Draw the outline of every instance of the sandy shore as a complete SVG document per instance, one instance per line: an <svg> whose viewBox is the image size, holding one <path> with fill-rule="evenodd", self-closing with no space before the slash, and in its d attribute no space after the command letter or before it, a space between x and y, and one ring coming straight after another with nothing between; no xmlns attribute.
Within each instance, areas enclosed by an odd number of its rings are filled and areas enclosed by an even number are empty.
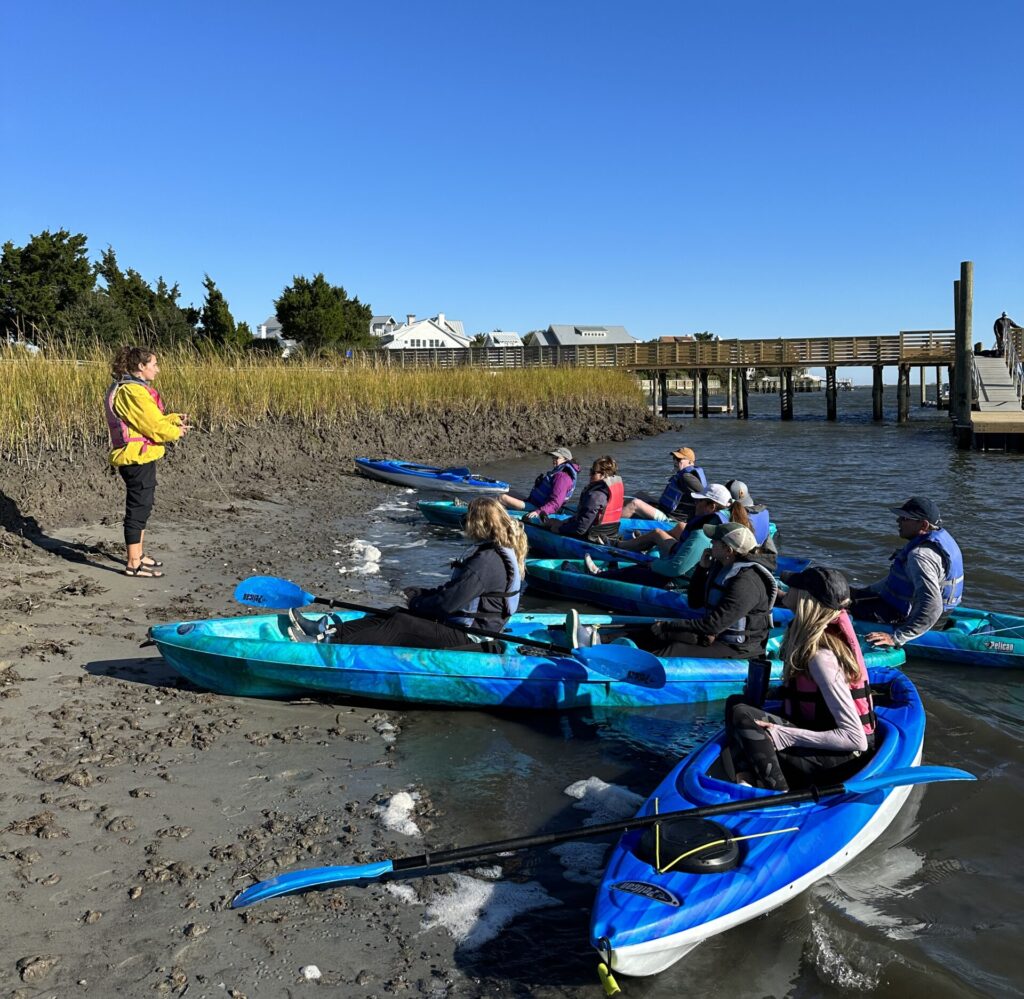
<svg viewBox="0 0 1024 999"><path fill-rule="evenodd" d="M168 669L152 648L139 648L150 623L238 613L230 594L238 579L257 572L288 576L315 590L357 596L339 583L332 546L340 539L324 525L375 506L386 487L350 475L348 457L364 450L440 460L479 460L501 453L499 434L474 433L472 445L442 427L422 426L384 448L367 439L331 442L278 430L235 442L228 452L197 438L164 465L148 549L167 563L163 580L128 579L120 572L120 486L92 456L79 467L2 468L0 551L0 756L3 766L0 860L5 933L0 944L0 980L9 996L289 996L309 993L299 969L317 964L331 995L496 995L455 967L453 940L443 933L420 934L420 914L383 885L354 893L318 892L233 913L225 907L240 888L294 866L366 860L412 852L424 843L386 830L378 807L413 784L401 758L401 713L318 701L282 702L224 698L192 689ZM578 437L561 428L557 441L631 437L657 426L639 415L576 414ZM412 817L435 846L454 841L459 831L421 797ZM522 452L550 445L550 428L536 427L514 439Z"/></svg>

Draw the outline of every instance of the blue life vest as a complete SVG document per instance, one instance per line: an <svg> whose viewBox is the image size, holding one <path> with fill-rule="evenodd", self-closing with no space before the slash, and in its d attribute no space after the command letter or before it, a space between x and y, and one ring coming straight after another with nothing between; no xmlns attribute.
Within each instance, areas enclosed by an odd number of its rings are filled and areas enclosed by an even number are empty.
<svg viewBox="0 0 1024 999"><path fill-rule="evenodd" d="M657 504L665 512L672 513L682 504L692 503L692 484L686 482L685 477L692 474L699 480L701 491L706 491L708 484L704 471L701 467L691 465L678 470L669 480Z"/></svg>
<svg viewBox="0 0 1024 999"><path fill-rule="evenodd" d="M563 473L570 476L572 485L564 501L568 501L574 493L576 486L580 467L571 461L566 461L538 476L526 502L534 507L540 507L551 499L555 477Z"/></svg>
<svg viewBox="0 0 1024 999"><path fill-rule="evenodd" d="M721 602L729 582L741 572L753 570L761 575L767 583L769 595L768 610L762 614L757 615L758 621L752 620L753 616L744 616L732 623L722 632L717 635L717 640L737 648L758 644L763 646L769 632L771 623L771 609L778 591L778 585L773 575L768 569L756 562L738 561L727 569L719 565L713 574L709 574L705 602L707 608L714 608Z"/></svg>
<svg viewBox="0 0 1024 999"><path fill-rule="evenodd" d="M941 554L944 570L944 578L941 589L942 604L944 613L953 609L961 602L964 582L964 565L961 550L953 538L945 529L937 528L910 540L902 549L893 555L889 574L878 596L904 616L909 615L913 602L914 588L906 570L907 559L912 551L919 546L926 545Z"/></svg>
<svg viewBox="0 0 1024 999"><path fill-rule="evenodd" d="M695 531L702 530L705 525L712 524L717 520L721 525L729 522L729 511L721 510L710 514L687 521L678 541L672 547L669 552L669 557L673 557L678 554L682 546Z"/></svg>
<svg viewBox="0 0 1024 999"><path fill-rule="evenodd" d="M510 548L488 542L478 545L462 558L453 561L452 581L459 579L470 561L483 551L494 550L500 556L506 571L507 584L505 591L484 593L475 598L453 615L448 616L446 623L457 628L477 627L500 632L507 620L518 610L523 584L516 553ZM501 599L501 611L481 611L480 606L484 598Z"/></svg>
<svg viewBox="0 0 1024 999"><path fill-rule="evenodd" d="M768 539L770 535L770 515L767 507L757 507L747 511L752 531L755 537L758 546L763 545Z"/></svg>

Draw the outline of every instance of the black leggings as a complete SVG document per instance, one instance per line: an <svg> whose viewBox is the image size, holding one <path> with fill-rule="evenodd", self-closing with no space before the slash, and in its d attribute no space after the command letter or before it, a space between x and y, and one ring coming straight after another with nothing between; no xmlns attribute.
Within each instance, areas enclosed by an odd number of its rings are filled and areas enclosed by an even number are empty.
<svg viewBox="0 0 1024 999"><path fill-rule="evenodd" d="M662 589L669 589L674 578L657 573L646 564L632 564L627 566L622 566L612 569L603 570L600 574L603 578Z"/></svg>
<svg viewBox="0 0 1024 999"><path fill-rule="evenodd" d="M126 545L140 544L154 503L157 482L155 461L144 464L119 466L118 471L125 483L127 489L124 522L124 537Z"/></svg>
<svg viewBox="0 0 1024 999"><path fill-rule="evenodd" d="M709 644L704 644L703 637L691 632L677 632L677 639L660 639L653 636L650 624L626 627L625 635L641 649L651 652L660 658L749 659L763 654L763 649L759 651L742 651L732 646L717 640Z"/></svg>
<svg viewBox="0 0 1024 999"><path fill-rule="evenodd" d="M463 631L437 621L421 618L398 609L388 617L368 617L345 622L339 627L331 641L338 644L385 646L430 649L452 649L466 651L487 651Z"/></svg>

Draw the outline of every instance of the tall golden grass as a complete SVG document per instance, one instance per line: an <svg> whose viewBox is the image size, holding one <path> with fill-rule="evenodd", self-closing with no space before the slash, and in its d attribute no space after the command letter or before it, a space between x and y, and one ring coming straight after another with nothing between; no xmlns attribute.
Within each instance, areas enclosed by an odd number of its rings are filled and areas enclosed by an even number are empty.
<svg viewBox="0 0 1024 999"><path fill-rule="evenodd" d="M478 368L403 368L312 358L282 360L246 354L226 358L178 348L158 353L161 371L156 384L170 410L187 413L196 428L214 431L288 422L304 427L342 430L369 414L384 413L402 415L440 412L458 418L500 417L556 406L574 408L602 404L644 407L644 399L635 377L622 370L547 368L490 371ZM102 400L111 380L109 369L110 353L96 346L59 349L52 347L34 356L19 347L0 344L0 458L22 462L44 453L73 457L81 448L106 437Z"/></svg>

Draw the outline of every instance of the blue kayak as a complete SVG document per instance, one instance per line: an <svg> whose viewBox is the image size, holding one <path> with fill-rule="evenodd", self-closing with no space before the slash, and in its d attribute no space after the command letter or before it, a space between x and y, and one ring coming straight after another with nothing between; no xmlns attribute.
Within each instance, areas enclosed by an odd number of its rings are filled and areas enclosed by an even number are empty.
<svg viewBox="0 0 1024 999"><path fill-rule="evenodd" d="M370 478L402 486L418 489L484 495L501 495L509 491L509 483L473 474L468 467L439 467L388 459L376 459L356 457L354 461L357 471Z"/></svg>
<svg viewBox="0 0 1024 999"><path fill-rule="evenodd" d="M625 833L613 850L593 905L590 941L615 972L637 976L653 975L672 965L702 941L778 907L815 882L839 870L877 839L897 815L912 787L904 785L857 795L839 795L787 806L717 815L713 822L703 819L667 820L660 828L656 851L653 834L639 829ZM926 716L915 686L899 671L875 670L870 673L873 685L885 685L886 694L876 694L877 748L855 777L859 780L880 776L920 764ZM640 809L640 815L773 797L775 793L726 781L719 759L726 737L723 730L676 765Z"/></svg>
<svg viewBox="0 0 1024 999"><path fill-rule="evenodd" d="M671 617L686 617L694 615L687 603L685 591L632 583L589 573L582 561L553 559L528 559L526 563L531 592L538 592L554 596L564 600L583 602L622 613ZM809 560L779 556L778 571L797 571L809 565ZM778 606L773 613L775 625L786 625L792 618L792 613Z"/></svg>
<svg viewBox="0 0 1024 999"><path fill-rule="evenodd" d="M944 624L907 643L905 647L910 656L951 665L968 665L999 668L1024 668L1024 617L1008 614L958 607L953 610ZM855 621L854 626L859 636L872 632L893 632L892 626Z"/></svg>
<svg viewBox="0 0 1024 999"><path fill-rule="evenodd" d="M466 511L465 504L452 501L424 501L418 501L417 506L428 522L434 525L459 529ZM623 531L637 531L644 532L659 528L668 531L675 526L674 522L644 519L626 519L621 522ZM521 520L527 511L513 510L506 510L510 517ZM550 519L558 521L568 519L569 514L561 513L553 515Z"/></svg>

